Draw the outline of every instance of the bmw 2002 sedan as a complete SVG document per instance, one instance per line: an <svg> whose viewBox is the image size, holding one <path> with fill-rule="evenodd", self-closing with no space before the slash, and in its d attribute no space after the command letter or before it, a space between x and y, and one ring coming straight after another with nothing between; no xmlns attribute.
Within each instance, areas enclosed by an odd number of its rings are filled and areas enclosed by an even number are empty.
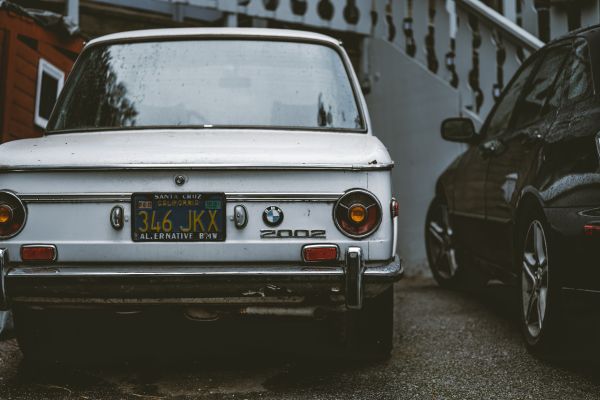
<svg viewBox="0 0 600 400"><path fill-rule="evenodd" d="M372 135L366 105L348 57L337 40L322 35L290 31L251 29L175 29L142 31L110 35L90 41L76 63L48 123L45 137L1 145L0 238L1 306L13 309L19 344L27 357L44 353L46 312L57 307L99 307L138 310L163 305L176 306L188 319L211 320L233 315L332 318L352 354L386 356L392 347L393 284L404 272L395 251L395 227L398 208L391 191L390 176L393 163L383 144Z"/></svg>
<svg viewBox="0 0 600 400"><path fill-rule="evenodd" d="M600 272L597 255L600 236L600 100L600 27L595 27L576 32L550 43L522 64L477 134L469 119L449 119L442 124L442 136L449 140L469 143L469 149L452 163L439 179L426 222L426 243L432 272L441 286L452 286L465 279L469 281L492 278L519 283L522 331L529 349L540 355L547 355L559 349L567 327L566 318L590 303L588 298L600 295Z"/></svg>

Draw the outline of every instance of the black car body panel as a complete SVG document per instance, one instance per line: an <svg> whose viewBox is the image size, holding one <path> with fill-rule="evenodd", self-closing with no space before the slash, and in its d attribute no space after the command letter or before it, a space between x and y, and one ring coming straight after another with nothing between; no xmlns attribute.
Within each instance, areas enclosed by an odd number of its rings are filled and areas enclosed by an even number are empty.
<svg viewBox="0 0 600 400"><path fill-rule="evenodd" d="M561 253L570 259L568 270L561 273L563 287L570 289L600 290L600 236L584 235L584 224L600 224L600 170L599 166L600 96L600 27L594 27L578 31L550 43L523 63L488 116L476 140L441 175L436 186L436 195L446 200L459 246L473 256L479 266L504 281L513 281L520 267L515 262L515 229L524 214L534 206L543 211L561 245Z"/></svg>

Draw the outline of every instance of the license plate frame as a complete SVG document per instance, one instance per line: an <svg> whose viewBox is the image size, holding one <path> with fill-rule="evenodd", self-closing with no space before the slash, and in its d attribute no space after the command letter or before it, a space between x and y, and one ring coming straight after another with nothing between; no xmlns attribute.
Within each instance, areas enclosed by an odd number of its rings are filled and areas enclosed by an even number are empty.
<svg viewBox="0 0 600 400"><path fill-rule="evenodd" d="M131 201L131 238L133 242L147 243L160 242L180 243L195 242L222 242L226 240L226 201L224 193L206 192L141 192L132 194ZM172 232L164 231L169 222L163 223L166 214L167 219L171 224ZM185 229L189 228L190 232L182 230L187 222ZM146 212L145 218L142 212Z"/></svg>

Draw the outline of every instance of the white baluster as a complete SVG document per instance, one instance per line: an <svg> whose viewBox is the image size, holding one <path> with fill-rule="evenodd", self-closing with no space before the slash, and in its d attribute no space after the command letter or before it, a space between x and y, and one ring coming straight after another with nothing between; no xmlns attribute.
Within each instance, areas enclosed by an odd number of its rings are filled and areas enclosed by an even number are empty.
<svg viewBox="0 0 600 400"><path fill-rule="evenodd" d="M588 26L595 25L600 23L600 0L593 0L595 1L588 2L582 5L582 11L581 16L582 26Z"/></svg>
<svg viewBox="0 0 600 400"><path fill-rule="evenodd" d="M522 27L529 32L537 37L538 35L538 17L537 12L534 5L534 0L518 0L521 1L521 7Z"/></svg>
<svg viewBox="0 0 600 400"><path fill-rule="evenodd" d="M554 6L550 8L550 28L551 38L561 37L569 31L568 22L568 15L566 11L563 7Z"/></svg>

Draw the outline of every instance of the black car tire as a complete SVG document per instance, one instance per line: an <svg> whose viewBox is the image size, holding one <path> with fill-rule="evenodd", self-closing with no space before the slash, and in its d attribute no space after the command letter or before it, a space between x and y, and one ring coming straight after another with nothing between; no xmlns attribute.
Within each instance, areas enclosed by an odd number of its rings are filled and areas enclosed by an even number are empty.
<svg viewBox="0 0 600 400"><path fill-rule="evenodd" d="M453 288L476 289L485 285L487 281L486 277L479 271L472 268L467 255L456 244L455 235L450 223L447 201L440 197L435 197L428 208L425 226L425 243L428 262L432 274L438 285L444 288Z"/></svg>
<svg viewBox="0 0 600 400"><path fill-rule="evenodd" d="M391 286L376 297L371 299L365 299L362 310L351 310L343 314L343 340L346 357L350 359L367 360L382 360L389 357L393 346L393 336L394 328L393 324L394 316L394 287Z"/></svg>
<svg viewBox="0 0 600 400"><path fill-rule="evenodd" d="M32 363L45 363L53 360L53 336L50 323L47 313L39 310L34 310L23 307L17 307L13 309L13 317L17 342L25 360Z"/></svg>
<svg viewBox="0 0 600 400"><path fill-rule="evenodd" d="M518 224L518 230L516 260L516 270L519 278L518 282L520 322L521 330L528 349L532 353L543 358L550 358L556 355L561 346L559 342L564 333L563 314L560 295L561 281L560 274L561 260L559 252L552 237L552 231L542 211L534 207L521 214L525 215ZM544 290L543 301L539 301ZM542 315L541 322L538 315Z"/></svg>

